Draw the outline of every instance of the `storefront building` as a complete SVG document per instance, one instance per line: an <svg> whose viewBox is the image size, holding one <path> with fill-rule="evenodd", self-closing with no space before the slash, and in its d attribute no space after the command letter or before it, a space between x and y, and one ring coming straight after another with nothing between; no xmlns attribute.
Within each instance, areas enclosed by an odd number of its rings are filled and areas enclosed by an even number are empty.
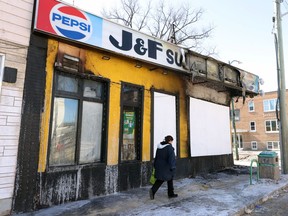
<svg viewBox="0 0 288 216"><path fill-rule="evenodd" d="M23 102L22 98L23 93L26 65L26 60L30 39L31 23L33 7L33 0L21 1L10 1L0 0L0 63L0 215L8 215L11 209L13 196L15 177L17 158L18 145L20 130L22 108Z"/></svg>
<svg viewBox="0 0 288 216"><path fill-rule="evenodd" d="M94 196L107 194L147 185L157 145L168 134L173 136L175 141L173 145L177 156L177 169L176 178L194 176L198 173L218 170L233 164L229 114L231 97L239 95L258 95L258 77L254 75L208 57L202 56L175 45L132 30L53 0L39 0L36 5L33 31L31 38L28 56L24 95L25 102L21 126L13 208L13 212L23 212L71 201L90 198Z"/></svg>

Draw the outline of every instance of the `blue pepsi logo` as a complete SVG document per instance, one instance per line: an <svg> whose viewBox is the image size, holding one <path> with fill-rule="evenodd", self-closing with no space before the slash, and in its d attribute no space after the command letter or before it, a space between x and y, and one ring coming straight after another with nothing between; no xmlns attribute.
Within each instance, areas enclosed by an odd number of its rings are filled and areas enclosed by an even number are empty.
<svg viewBox="0 0 288 216"><path fill-rule="evenodd" d="M50 13L50 19L51 25L54 30L58 35L66 37L70 39L71 39L84 42L85 41L91 37L92 33L92 25L90 20L85 14L78 10L72 7L66 6L61 4L57 4L57 5L53 7Z"/></svg>

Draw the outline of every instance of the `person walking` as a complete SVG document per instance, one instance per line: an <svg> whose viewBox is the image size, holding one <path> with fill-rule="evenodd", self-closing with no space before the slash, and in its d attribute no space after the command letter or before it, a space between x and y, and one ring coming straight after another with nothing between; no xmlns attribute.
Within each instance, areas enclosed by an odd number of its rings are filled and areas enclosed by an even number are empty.
<svg viewBox="0 0 288 216"><path fill-rule="evenodd" d="M160 187L163 183L165 181L167 181L168 192L168 196L169 198L173 198L178 197L178 194L175 194L174 191L173 182L173 178L175 174L176 167L176 163L174 149L172 146L173 138L171 135L169 135L165 137L164 141L160 142L157 147L156 156L154 162L155 173L156 181L153 185L149 192L150 198L152 201L154 198L155 194Z"/></svg>

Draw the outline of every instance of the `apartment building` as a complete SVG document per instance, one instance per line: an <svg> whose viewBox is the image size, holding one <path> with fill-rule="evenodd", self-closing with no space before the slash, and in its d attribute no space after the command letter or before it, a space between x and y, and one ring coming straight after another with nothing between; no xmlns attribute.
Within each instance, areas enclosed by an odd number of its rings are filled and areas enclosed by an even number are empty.
<svg viewBox="0 0 288 216"><path fill-rule="evenodd" d="M251 98L246 98L243 104L243 98L234 98L235 104L235 114L236 136L238 143L240 149L247 150L256 150L258 151L271 150L275 151L280 150L279 135L279 131L277 118L277 114L279 109L275 109L278 107L277 102L277 91L266 92L264 96L259 96ZM232 132L234 133L234 129Z"/></svg>
<svg viewBox="0 0 288 216"><path fill-rule="evenodd" d="M12 1L6 0L0 0L0 215L8 215L11 209L13 196L18 149L20 130L24 83L26 67L27 54L29 45L33 6L34 2L33 0L16 0Z"/></svg>

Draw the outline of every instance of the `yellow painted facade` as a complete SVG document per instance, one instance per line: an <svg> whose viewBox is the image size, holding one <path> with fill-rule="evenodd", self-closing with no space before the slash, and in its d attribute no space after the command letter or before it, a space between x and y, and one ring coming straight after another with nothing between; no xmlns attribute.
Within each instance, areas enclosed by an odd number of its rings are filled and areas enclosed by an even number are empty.
<svg viewBox="0 0 288 216"><path fill-rule="evenodd" d="M58 43L57 41L49 40L47 53L46 68L46 75L45 96L45 101L44 108L43 112L41 116L40 140L40 151L39 155L38 172L44 172L46 168L47 160L48 145L49 133L50 115L51 111L52 89L53 83L53 79L54 63L56 58L58 47Z"/></svg>
<svg viewBox="0 0 288 216"><path fill-rule="evenodd" d="M179 99L179 143L178 143L180 151L179 157L182 158L188 157L188 132L187 124L188 120L185 90L186 85L182 75L171 71L164 75L161 68L150 70L156 66L145 64L140 68L135 67L136 60L113 54L109 54L110 58L108 61L101 58L108 54L95 49L88 49L84 52L86 61L84 65L85 70L90 71L96 75L110 80L110 97L108 110L109 110L107 158L107 165L114 165L118 164L119 148L119 141L120 119L121 118L120 109L121 82L125 82L145 87L144 88L143 118L142 157L142 161L150 161L151 149L151 133L153 126L151 120L151 88L173 94L177 95ZM47 159L50 120L53 78L55 60L58 52L59 42L49 38L46 65L46 78L45 101L45 108L42 115L40 145L40 153L38 171L43 173L46 167Z"/></svg>

